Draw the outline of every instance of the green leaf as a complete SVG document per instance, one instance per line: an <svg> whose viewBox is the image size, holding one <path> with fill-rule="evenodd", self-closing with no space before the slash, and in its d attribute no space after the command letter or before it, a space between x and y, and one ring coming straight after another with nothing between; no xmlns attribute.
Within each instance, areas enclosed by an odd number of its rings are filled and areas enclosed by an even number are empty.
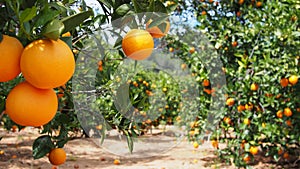
<svg viewBox="0 0 300 169"><path fill-rule="evenodd" d="M89 18L89 17L94 15L93 11L89 11L91 10L87 11L86 11L72 15L61 20L63 23L65 27L62 33L64 33L70 31L81 24L82 23L88 18Z"/></svg>
<svg viewBox="0 0 300 169"><path fill-rule="evenodd" d="M167 20L168 16L169 15L166 15L158 17L151 19L153 20L149 25L148 27L150 28L161 24L165 22Z"/></svg>
<svg viewBox="0 0 300 169"><path fill-rule="evenodd" d="M55 40L59 39L60 35L62 32L64 28L64 25L60 20L56 19L47 24L44 30L44 31L43 35L48 38Z"/></svg>
<svg viewBox="0 0 300 169"><path fill-rule="evenodd" d="M33 157L34 159L38 159L43 157L48 153L55 147L52 141L51 142L51 137L47 135L45 135L38 137L34 142L32 147L33 153Z"/></svg>
<svg viewBox="0 0 300 169"><path fill-rule="evenodd" d="M153 12L158 12L167 13L167 9L162 2L158 1L155 1L155 8ZM153 11L148 11L151 12Z"/></svg>
<svg viewBox="0 0 300 169"><path fill-rule="evenodd" d="M61 37L60 39L66 43L70 48L71 50L72 48L72 36L68 37Z"/></svg>
<svg viewBox="0 0 300 169"><path fill-rule="evenodd" d="M115 10L116 14L121 15L119 16L123 16L131 10L131 6L128 4L124 4L120 6Z"/></svg>
<svg viewBox="0 0 300 169"><path fill-rule="evenodd" d="M50 10L50 8L49 7L45 7L37 16L36 18L36 22L34 24L35 27L38 27L44 25L52 20L52 19L57 17L60 13L59 11L55 10Z"/></svg>
<svg viewBox="0 0 300 169"><path fill-rule="evenodd" d="M37 13L37 7L33 6L34 7L30 8L25 9L22 13L21 11L20 17L20 19L19 17L21 23L23 23L29 21L35 17Z"/></svg>
<svg viewBox="0 0 300 169"><path fill-rule="evenodd" d="M115 4L110 0L96 0L101 3L102 3L106 6L110 8Z"/></svg>

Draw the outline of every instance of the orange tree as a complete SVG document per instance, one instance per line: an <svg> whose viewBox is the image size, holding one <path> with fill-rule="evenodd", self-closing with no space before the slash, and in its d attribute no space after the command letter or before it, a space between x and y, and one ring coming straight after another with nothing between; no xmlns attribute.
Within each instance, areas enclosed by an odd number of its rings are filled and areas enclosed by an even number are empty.
<svg viewBox="0 0 300 169"><path fill-rule="evenodd" d="M196 27L203 32L217 51L224 65L223 70L226 74L227 86L225 90L228 100L222 104L227 106L219 112L221 119L217 128L212 134L211 138L216 148L216 142L226 143L225 148L218 148L218 152L219 156L229 162L233 163L237 166L245 166L256 160L255 157L258 153L262 155L269 156L279 163L291 160L296 160L299 155L299 142L300 136L298 131L300 119L299 110L299 85L298 78L300 74L299 65L300 46L299 9L299 2L295 0L278 1L276 2L268 0L247 0L213 1L204 0L200 1L189 1L189 3L181 3L177 12L189 11L194 14L199 23Z"/></svg>
<svg viewBox="0 0 300 169"><path fill-rule="evenodd" d="M24 46L33 47L31 43L38 39L37 43L44 41L39 39L50 39L62 43L59 39L64 40L72 50L76 60L79 53L84 46L83 39L97 30L100 29L100 25L133 13L146 12L161 12L166 13L170 12L176 8L176 3L166 4L158 0L146 1L129 0L116 1L100 0L98 1L100 9L103 13L97 13L83 1L35 1L31 0L26 2L20 0L14 1L0 0L0 32L0 42L7 35L17 38ZM88 135L82 129L75 112L73 102L72 81L70 80L61 86L53 86L58 98L58 109L54 117L49 123L38 126L41 136L36 139L33 144L33 156L35 159L43 157L52 150L57 150L54 148L62 148L72 136L74 136L79 132ZM20 124L16 124L5 112L6 108L6 100L11 90L26 79L21 72L15 79L0 83L0 112L1 124L8 130L16 131L16 127L20 130L25 127ZM98 72L96 78L96 85L101 86L112 80L111 75L119 63L126 58L121 49L120 44L116 44L115 48L119 51L118 55L112 56L113 60L103 60L98 63ZM148 105L144 102L146 96L151 96L151 88L155 88L155 84L146 79L154 75L146 76L143 72L132 79L141 87L143 84L144 88L136 88L137 85L132 83L133 93L131 93L134 105L137 107L142 104ZM113 110L104 116L107 122L122 130L128 135L128 130L130 125L122 115L117 112L115 107L108 100L104 107ZM164 105L160 107L169 118L167 122L171 123L176 114L171 111L177 107L179 102L176 96L168 95L174 99L169 102L169 108ZM162 80L159 87L166 87L167 83L165 83L169 77L165 75L160 75ZM163 91L166 93L176 92L176 87L170 87L169 91ZM153 123L156 126L155 121L150 121L145 117L147 124ZM160 23L150 23L149 27L158 25ZM144 126L144 121L137 125ZM100 129L99 125L95 125L96 129ZM102 97L98 102L105 101ZM108 91L102 91L107 95ZM55 161L53 165L59 165ZM138 80L141 78L145 79L143 81ZM162 119L167 118L162 115ZM146 117L148 115L141 114ZM64 155L64 153L59 154Z"/></svg>

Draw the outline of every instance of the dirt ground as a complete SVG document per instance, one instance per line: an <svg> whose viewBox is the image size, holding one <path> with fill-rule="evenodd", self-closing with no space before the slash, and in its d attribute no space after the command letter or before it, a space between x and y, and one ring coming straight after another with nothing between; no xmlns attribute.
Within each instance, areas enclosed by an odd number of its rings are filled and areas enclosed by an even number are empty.
<svg viewBox="0 0 300 169"><path fill-rule="evenodd" d="M232 169L236 167L226 165L218 160L209 142L206 142L198 148L196 150L190 143L185 140L182 140L165 151L150 157L138 153L133 156L122 156L111 153L96 145L93 140L85 138L81 138L79 139L75 139L67 143L64 147L67 153L67 159L66 163L58 167L62 169L75 169L79 168L92 169L194 169L217 168L225 168ZM35 160L32 157L31 147L34 139L38 136L37 130L26 128L25 130L14 133L5 131L0 128L0 136L4 136L0 143L0 163L0 169L49 169L53 166L48 161L47 157ZM278 168L268 164L264 164L260 162L256 164L253 168ZM114 165L113 163L114 159L120 159L120 165ZM169 145L174 143L170 142L165 142ZM153 145L145 145L152 149L148 146L155 146Z"/></svg>

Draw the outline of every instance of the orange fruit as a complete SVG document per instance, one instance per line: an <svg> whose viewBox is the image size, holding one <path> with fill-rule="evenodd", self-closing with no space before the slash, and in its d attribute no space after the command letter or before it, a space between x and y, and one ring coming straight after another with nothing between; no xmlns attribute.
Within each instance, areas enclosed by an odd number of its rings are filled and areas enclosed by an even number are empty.
<svg viewBox="0 0 300 169"><path fill-rule="evenodd" d="M258 1L257 3L256 1L256 7L261 7L262 6L262 2Z"/></svg>
<svg viewBox="0 0 300 169"><path fill-rule="evenodd" d="M232 46L234 47L238 46L238 42L237 41L233 41L235 42L232 42Z"/></svg>
<svg viewBox="0 0 300 169"><path fill-rule="evenodd" d="M250 156L244 156L243 159L243 161L247 163L250 162L251 158Z"/></svg>
<svg viewBox="0 0 300 169"><path fill-rule="evenodd" d="M52 165L60 165L64 163L65 163L66 159L66 153L63 148L55 148L51 150L48 157L49 160Z"/></svg>
<svg viewBox="0 0 300 169"><path fill-rule="evenodd" d="M71 33L69 32L65 32L67 33L62 34L62 37L70 37L71 35Z"/></svg>
<svg viewBox="0 0 300 169"><path fill-rule="evenodd" d="M218 141L216 140L212 140L211 143L214 148L218 148Z"/></svg>
<svg viewBox="0 0 300 169"><path fill-rule="evenodd" d="M228 98L226 101L226 105L230 106L234 105L235 101L233 98Z"/></svg>
<svg viewBox="0 0 300 169"><path fill-rule="evenodd" d="M156 26L149 28L150 23L151 25L152 20L150 19L146 24L146 31L148 31L154 39L155 38L160 38L166 35L170 29L170 22L167 21L161 24L163 26L162 24L164 24L164 28L165 28L163 32L161 30L159 27L160 26Z"/></svg>
<svg viewBox="0 0 300 169"><path fill-rule="evenodd" d="M199 146L198 142L194 142L193 145L194 148L198 148Z"/></svg>
<svg viewBox="0 0 300 169"><path fill-rule="evenodd" d="M10 91L7 98L6 103L6 112L11 119L16 123L23 126L41 126L47 123L52 120L56 113L58 106L58 100L55 91L52 89L39 89L34 87L27 82L21 82Z"/></svg>
<svg viewBox="0 0 300 169"><path fill-rule="evenodd" d="M283 152L282 148L279 148L278 153L278 155L281 155Z"/></svg>
<svg viewBox="0 0 300 169"><path fill-rule="evenodd" d="M284 160L285 159L289 159L289 156L288 152L285 152L283 155Z"/></svg>
<svg viewBox="0 0 300 169"><path fill-rule="evenodd" d="M242 5L244 2L244 0L240 0L238 1L239 5Z"/></svg>
<svg viewBox="0 0 300 169"><path fill-rule="evenodd" d="M0 49L1 53L0 58L0 82L5 82L13 79L18 76L21 72L20 67L20 60L23 50L23 46L19 40L13 37L7 36L8 35L3 35L3 38L1 42L0 43Z"/></svg>
<svg viewBox="0 0 300 169"><path fill-rule="evenodd" d="M254 155L258 154L258 148L255 146L251 146L249 150L252 155Z"/></svg>
<svg viewBox="0 0 300 169"><path fill-rule="evenodd" d="M224 117L223 121L227 124L230 124L231 123L231 119L228 117Z"/></svg>
<svg viewBox="0 0 300 169"><path fill-rule="evenodd" d="M292 112L290 108L285 108L284 111L284 115L288 117L292 116L293 113Z"/></svg>
<svg viewBox="0 0 300 169"><path fill-rule="evenodd" d="M169 52L174 52L174 48L170 47L169 50Z"/></svg>
<svg viewBox="0 0 300 169"><path fill-rule="evenodd" d="M244 124L246 125L250 125L250 121L251 122L248 118L245 118L243 121Z"/></svg>
<svg viewBox="0 0 300 169"><path fill-rule="evenodd" d="M282 118L283 117L283 113L282 110L278 110L276 114L276 115L278 118Z"/></svg>
<svg viewBox="0 0 300 169"><path fill-rule="evenodd" d="M202 11L201 13L203 16L207 14L207 12L206 11Z"/></svg>
<svg viewBox="0 0 300 169"><path fill-rule="evenodd" d="M249 103L245 105L245 109L248 110L252 110L253 108L253 104L251 103Z"/></svg>
<svg viewBox="0 0 300 169"><path fill-rule="evenodd" d="M255 91L257 91L259 87L258 84L254 83L252 83L250 87L250 90Z"/></svg>
<svg viewBox="0 0 300 169"><path fill-rule="evenodd" d="M286 120L286 122L285 122L287 126L292 126L292 124L291 120Z"/></svg>
<svg viewBox="0 0 300 169"><path fill-rule="evenodd" d="M48 39L40 39L33 42L26 46L21 56L20 65L22 73L27 81L37 88L46 89L55 88L64 85L72 76L75 70L75 60L72 51L66 43L61 40L56 41Z"/></svg>
<svg viewBox="0 0 300 169"><path fill-rule="evenodd" d="M290 76L288 80L289 80L289 84L290 82L293 86L294 85L298 82L298 76L294 75L293 75L291 76Z"/></svg>
<svg viewBox="0 0 300 169"><path fill-rule="evenodd" d="M282 78L280 81L281 86L283 87L287 87L289 82L290 81L286 78Z"/></svg>
<svg viewBox="0 0 300 169"><path fill-rule="evenodd" d="M210 81L208 79L204 79L202 84L203 86L208 87L210 85Z"/></svg>
<svg viewBox="0 0 300 169"><path fill-rule="evenodd" d="M262 127L265 128L266 127L266 123L262 123Z"/></svg>
<svg viewBox="0 0 300 169"><path fill-rule="evenodd" d="M205 92L210 95L212 92L212 90L210 89L204 89L204 93Z"/></svg>
<svg viewBox="0 0 300 169"><path fill-rule="evenodd" d="M12 132L16 132L18 128L18 126L17 125L13 125L12 128Z"/></svg>
<svg viewBox="0 0 300 169"><path fill-rule="evenodd" d="M237 11L236 14L237 17L240 17L241 15L241 11Z"/></svg>
<svg viewBox="0 0 300 169"><path fill-rule="evenodd" d="M181 65L181 69L184 69L182 70L186 69L187 65L184 63L182 64Z"/></svg>
<svg viewBox="0 0 300 169"><path fill-rule="evenodd" d="M122 41L122 48L124 52L127 57L136 60L143 60L149 57L151 54L154 47L154 43L153 39L151 35L148 31L144 30L136 29L132 29L125 35Z"/></svg>
<svg viewBox="0 0 300 169"><path fill-rule="evenodd" d="M114 166L115 165L120 165L120 160L116 159L113 161Z"/></svg>
<svg viewBox="0 0 300 169"><path fill-rule="evenodd" d="M241 112L245 110L245 106L243 105L239 105L237 108L238 112Z"/></svg>
<svg viewBox="0 0 300 169"><path fill-rule="evenodd" d="M195 47L190 47L189 52L189 53L193 54L195 51Z"/></svg>

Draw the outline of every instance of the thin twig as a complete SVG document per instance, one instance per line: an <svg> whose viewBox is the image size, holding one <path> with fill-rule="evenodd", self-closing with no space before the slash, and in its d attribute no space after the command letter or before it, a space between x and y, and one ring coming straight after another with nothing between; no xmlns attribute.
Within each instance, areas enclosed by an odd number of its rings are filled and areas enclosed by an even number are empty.
<svg viewBox="0 0 300 169"><path fill-rule="evenodd" d="M5 113L5 110L4 109L0 115L0 121Z"/></svg>

